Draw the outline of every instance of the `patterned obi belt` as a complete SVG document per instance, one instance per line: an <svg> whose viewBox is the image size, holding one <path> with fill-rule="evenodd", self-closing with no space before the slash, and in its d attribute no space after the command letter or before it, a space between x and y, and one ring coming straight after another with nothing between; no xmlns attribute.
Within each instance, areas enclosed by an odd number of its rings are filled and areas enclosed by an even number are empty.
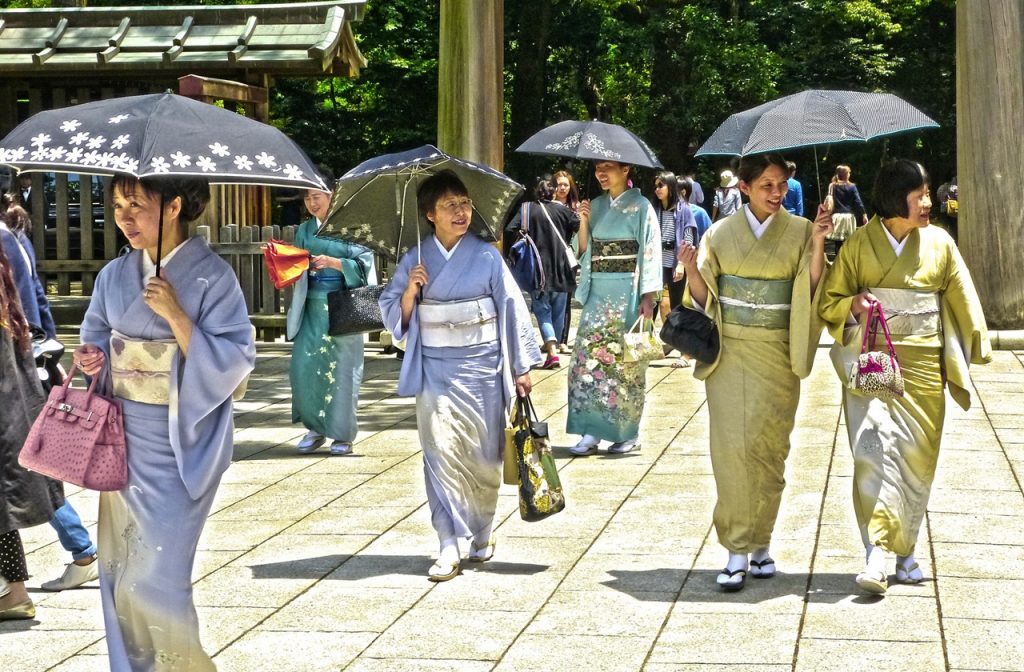
<svg viewBox="0 0 1024 672"><path fill-rule="evenodd" d="M115 396L132 401L165 406L170 404L170 375L175 356L178 351L178 345L175 339L146 340L130 337L113 330L110 345L112 382ZM232 394L233 401L240 401L247 392L248 376ZM217 371L210 371L210 375L216 375Z"/></svg>
<svg viewBox="0 0 1024 672"><path fill-rule="evenodd" d="M886 288L869 288L869 291L880 301L891 334L894 340L900 340L907 337L928 337L941 335L940 296L939 292L928 292L908 289Z"/></svg>
<svg viewBox="0 0 1024 672"><path fill-rule="evenodd" d="M637 267L637 258L639 251L639 244L635 239L605 240L592 239L591 273L634 273Z"/></svg>
<svg viewBox="0 0 1024 672"><path fill-rule="evenodd" d="M425 300L417 307L420 326L420 339L425 347L462 347L490 343L498 341L497 316L497 309L492 297L486 296L472 299L452 302L441 302Z"/></svg>
<svg viewBox="0 0 1024 672"><path fill-rule="evenodd" d="M150 404L165 405L170 404L170 374L175 355L178 351L178 345L174 339L162 340L146 340L129 337L119 332L113 331L110 344L111 366L114 394L119 397L133 401Z"/></svg>
<svg viewBox="0 0 1024 672"><path fill-rule="evenodd" d="M718 279L719 299L723 322L730 324L777 329L789 329L789 324L793 284L793 280L766 280L727 275L721 275Z"/></svg>

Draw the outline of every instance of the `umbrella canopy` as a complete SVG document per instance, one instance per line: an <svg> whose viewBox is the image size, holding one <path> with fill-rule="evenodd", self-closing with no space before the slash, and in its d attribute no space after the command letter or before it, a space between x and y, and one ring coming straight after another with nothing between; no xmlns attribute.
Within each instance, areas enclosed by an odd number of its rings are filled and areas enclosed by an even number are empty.
<svg viewBox="0 0 1024 672"><path fill-rule="evenodd" d="M939 127L936 122L905 101L892 94L821 90L810 90L781 98L733 115L726 119L696 153L696 155L744 155L824 144L857 141L863 142L879 137L924 128Z"/></svg>
<svg viewBox="0 0 1024 672"><path fill-rule="evenodd" d="M449 169L456 173L466 186L473 203L473 213L470 229L487 240L498 240L509 211L525 188L502 173L488 166L449 155L430 144L415 149L376 157L355 166L338 180L327 216L317 235L348 240L396 258L420 242L416 195L421 181L442 170Z"/></svg>
<svg viewBox="0 0 1024 672"><path fill-rule="evenodd" d="M570 120L554 124L537 132L516 148L515 152L568 157L566 158L596 161L610 161L654 168L663 167L654 152L643 140L622 126L595 121L574 121Z"/></svg>
<svg viewBox="0 0 1024 672"><path fill-rule="evenodd" d="M170 176L202 178L211 183L278 186L327 190L327 186L303 150L278 129L227 110L168 92L98 101L37 113L10 132L0 143L0 163L25 171L65 172L100 175L126 174L139 178Z"/></svg>

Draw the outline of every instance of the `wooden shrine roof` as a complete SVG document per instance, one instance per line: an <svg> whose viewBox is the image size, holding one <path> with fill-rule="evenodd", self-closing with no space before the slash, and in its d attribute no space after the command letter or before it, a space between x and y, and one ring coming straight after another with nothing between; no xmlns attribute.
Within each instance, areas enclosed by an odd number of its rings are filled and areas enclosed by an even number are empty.
<svg viewBox="0 0 1024 672"><path fill-rule="evenodd" d="M367 0L340 0L332 1L229 6L171 6L16 9L0 10L0 76L16 75L21 78L67 76L115 76L136 77L190 74L235 78L246 72L298 77L331 75L356 76L366 63L352 35L350 22L361 20Z"/></svg>

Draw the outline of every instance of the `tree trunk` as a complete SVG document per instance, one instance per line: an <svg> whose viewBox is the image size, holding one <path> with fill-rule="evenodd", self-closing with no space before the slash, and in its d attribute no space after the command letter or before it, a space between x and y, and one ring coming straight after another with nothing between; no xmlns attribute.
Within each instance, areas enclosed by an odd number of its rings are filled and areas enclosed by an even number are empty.
<svg viewBox="0 0 1024 672"><path fill-rule="evenodd" d="M513 149L545 125L546 65L548 55L551 20L551 0L521 0L518 16L517 45L511 96L510 141ZM509 163L516 167L521 175L531 174L530 167L536 167L540 161L537 157L509 157Z"/></svg>
<svg viewBox="0 0 1024 672"><path fill-rule="evenodd" d="M441 149L457 156L489 165L499 170L503 169L503 0L480 2L476 0L442 0L440 17L438 119L438 144Z"/></svg>
<svg viewBox="0 0 1024 672"><path fill-rule="evenodd" d="M1019 142L1024 135L1024 4L1002 0L973 0L958 3L956 10L957 112L958 184L959 190L958 241L978 290L989 326L996 329L1024 329L1024 207L1024 157Z"/></svg>
<svg viewBox="0 0 1024 672"><path fill-rule="evenodd" d="M654 108L650 128L652 140L656 139L660 149L658 157L665 168L681 176L684 169L684 153L687 149L688 139L684 140L679 115L684 104L679 95L686 87L686 72L673 56L684 36L669 23L667 3L662 0L649 2L649 14L648 33L652 38L654 55L651 76L650 102Z"/></svg>

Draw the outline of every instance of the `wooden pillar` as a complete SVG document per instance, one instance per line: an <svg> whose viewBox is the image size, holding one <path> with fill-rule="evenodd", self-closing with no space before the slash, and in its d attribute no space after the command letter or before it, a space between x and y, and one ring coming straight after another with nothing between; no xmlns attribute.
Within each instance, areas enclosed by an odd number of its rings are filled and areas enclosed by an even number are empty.
<svg viewBox="0 0 1024 672"><path fill-rule="evenodd" d="M439 49L438 147L457 156L489 165L501 171L503 167L503 48L503 0L441 0Z"/></svg>
<svg viewBox="0 0 1024 672"><path fill-rule="evenodd" d="M956 4L957 119L958 184L959 190L958 242L977 286L990 329L1024 329L1024 212L1024 156L1019 143L1024 134L1024 3L1007 0L972 0Z"/></svg>

